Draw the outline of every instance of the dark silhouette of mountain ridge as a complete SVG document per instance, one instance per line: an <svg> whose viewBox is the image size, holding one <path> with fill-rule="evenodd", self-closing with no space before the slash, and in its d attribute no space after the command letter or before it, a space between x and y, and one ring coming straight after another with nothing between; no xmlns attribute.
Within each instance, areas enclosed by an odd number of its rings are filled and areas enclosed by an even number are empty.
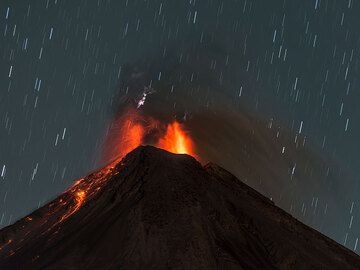
<svg viewBox="0 0 360 270"><path fill-rule="evenodd" d="M360 260L359 256L316 231L301 223L279 208L270 200L246 185L222 168L212 163L203 166L193 158L187 155L177 155L149 146L141 146L130 153L122 160L114 163L77 181L72 187L57 198L14 224L0 231L0 269L10 270L15 269L345 269L360 269Z"/></svg>

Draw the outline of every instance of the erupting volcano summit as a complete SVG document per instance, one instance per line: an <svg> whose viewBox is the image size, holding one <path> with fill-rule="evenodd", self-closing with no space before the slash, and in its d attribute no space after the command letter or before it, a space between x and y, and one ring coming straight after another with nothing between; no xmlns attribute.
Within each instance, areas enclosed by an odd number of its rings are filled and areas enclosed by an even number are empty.
<svg viewBox="0 0 360 270"><path fill-rule="evenodd" d="M188 154L197 157L192 139L185 127L175 119L168 123L155 119L154 117L142 114L139 110L129 107L125 112L114 120L107 135L105 146L105 160L120 159L124 157L128 153L137 147L144 144L150 144L176 154Z"/></svg>
<svg viewBox="0 0 360 270"><path fill-rule="evenodd" d="M10 270L15 269L360 269L360 260L357 255L314 230L301 223L274 205L271 201L243 183L228 172L214 164L209 164L204 167L191 156L171 153L151 146L142 146L137 148L120 161L116 161L101 170L75 182L71 188L59 197L12 225L0 231L0 269Z"/></svg>

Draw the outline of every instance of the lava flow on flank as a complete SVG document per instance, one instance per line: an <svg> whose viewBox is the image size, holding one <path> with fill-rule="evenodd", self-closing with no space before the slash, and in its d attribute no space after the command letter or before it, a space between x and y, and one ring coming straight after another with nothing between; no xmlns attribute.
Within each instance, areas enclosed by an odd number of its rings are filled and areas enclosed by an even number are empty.
<svg viewBox="0 0 360 270"><path fill-rule="evenodd" d="M110 136L105 141L105 145L109 147L114 152L112 156L106 156L113 161L98 171L78 180L57 199L50 203L42 210L47 212L40 220L36 215L30 215L25 218L28 226L23 226L16 234L21 235L22 239L17 245L13 246L13 242L11 238L5 239L0 246L0 250L6 249L8 256L12 256L22 248L22 241L26 239L31 231L37 231L39 235L46 237L50 240L54 236L60 232L62 226L61 224L69 219L83 207L88 202L95 197L109 179L119 173L119 168L124 165L120 162L126 155L140 145L149 144L176 154L188 154L197 157L193 141L188 131L186 130L185 125L174 119L172 121L164 122L151 117L142 115L136 110L130 110L112 124L115 128L115 132L109 132Z"/></svg>
<svg viewBox="0 0 360 270"><path fill-rule="evenodd" d="M114 154L115 159L112 163L101 170L99 174L93 175L91 181L78 180L68 191L72 198L71 202L62 202L62 205L69 207L59 222L62 222L78 211L81 207L89 198L94 196L101 188L106 180L113 172L115 167L125 155L141 145L146 144L150 144L176 154L188 154L196 157L194 145L193 141L189 134L185 129L184 125L175 120L169 123L164 123L152 117L140 115L139 111L130 109L112 124L114 130L106 141L107 146ZM147 141L150 134L154 134L149 143Z"/></svg>

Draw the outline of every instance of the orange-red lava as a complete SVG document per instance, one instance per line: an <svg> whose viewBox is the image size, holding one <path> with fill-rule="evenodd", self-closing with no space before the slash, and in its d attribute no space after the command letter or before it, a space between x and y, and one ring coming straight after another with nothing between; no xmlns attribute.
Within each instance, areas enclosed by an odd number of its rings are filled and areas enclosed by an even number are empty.
<svg viewBox="0 0 360 270"><path fill-rule="evenodd" d="M156 145L158 147L173 153L180 154L187 154L195 156L193 143L190 137L185 131L184 127L180 123L175 120L173 123L168 124L165 135L161 137Z"/></svg>
<svg viewBox="0 0 360 270"><path fill-rule="evenodd" d="M112 122L105 144L105 160L113 159L116 157L123 157L128 153L137 147L143 144L149 144L176 154L188 154L197 157L193 141L186 129L184 125L175 120L169 123L164 123L159 120L149 116L141 115L139 111L134 109L130 109ZM148 137L152 137L150 141Z"/></svg>
<svg viewBox="0 0 360 270"><path fill-rule="evenodd" d="M60 199L59 204L63 206L67 206L68 210L64 213L59 221L55 223L55 225L67 219L81 208L82 205L89 199L94 197L108 179L117 173L114 167L122 160L119 158L98 172L92 174L85 178L80 179L74 183L74 185L68 189L65 195L69 195L72 197L72 201L70 203L69 201ZM57 207L56 205L53 206Z"/></svg>
<svg viewBox="0 0 360 270"><path fill-rule="evenodd" d="M86 195L85 191L81 190L78 191L74 193L76 194L73 194L75 198L75 204L66 214L62 216L61 221L65 220L66 219L78 210L79 210L82 205L84 202Z"/></svg>

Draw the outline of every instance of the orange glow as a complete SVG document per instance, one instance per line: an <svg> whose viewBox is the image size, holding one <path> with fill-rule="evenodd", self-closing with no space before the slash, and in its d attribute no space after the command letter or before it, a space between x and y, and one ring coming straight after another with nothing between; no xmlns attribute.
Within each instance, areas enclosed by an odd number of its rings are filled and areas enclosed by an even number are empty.
<svg viewBox="0 0 360 270"><path fill-rule="evenodd" d="M125 114L115 120L112 124L110 128L108 136L105 143L105 160L112 160L116 158L121 158L142 144L143 139L145 131L144 126L142 120L143 120L136 110L129 109Z"/></svg>
<svg viewBox="0 0 360 270"><path fill-rule="evenodd" d="M119 156L125 156L125 155L133 150L140 145L141 145L144 132L143 127L139 124L134 123L130 120L127 120L125 124L125 129L124 131L121 135L121 142L120 140L121 145L119 145Z"/></svg>
<svg viewBox="0 0 360 270"><path fill-rule="evenodd" d="M108 133L105 144L105 160L121 159L137 147L143 144L150 144L176 154L188 154L196 157L193 142L189 134L185 130L184 125L175 120L170 123L164 123L152 117L141 114L141 111L130 108L113 122Z"/></svg>
<svg viewBox="0 0 360 270"><path fill-rule="evenodd" d="M86 195L84 191L78 191L76 194L76 204L75 211L79 209L83 203L85 199L85 195Z"/></svg>
<svg viewBox="0 0 360 270"><path fill-rule="evenodd" d="M12 239L9 239L6 243L1 246L0 247L0 251L6 246L12 243Z"/></svg>
<svg viewBox="0 0 360 270"><path fill-rule="evenodd" d="M80 208L84 202L86 197L86 195L85 191L81 190L75 193L75 200L76 204L72 207L71 208L68 212L63 215L60 221L60 222L66 219L80 209Z"/></svg>
<svg viewBox="0 0 360 270"><path fill-rule="evenodd" d="M194 151L193 143L190 137L185 131L182 125L176 121L172 123L167 125L167 127L166 132L164 136L160 138L158 143L156 146L163 149L173 153L180 154L188 154L194 156L195 156Z"/></svg>

